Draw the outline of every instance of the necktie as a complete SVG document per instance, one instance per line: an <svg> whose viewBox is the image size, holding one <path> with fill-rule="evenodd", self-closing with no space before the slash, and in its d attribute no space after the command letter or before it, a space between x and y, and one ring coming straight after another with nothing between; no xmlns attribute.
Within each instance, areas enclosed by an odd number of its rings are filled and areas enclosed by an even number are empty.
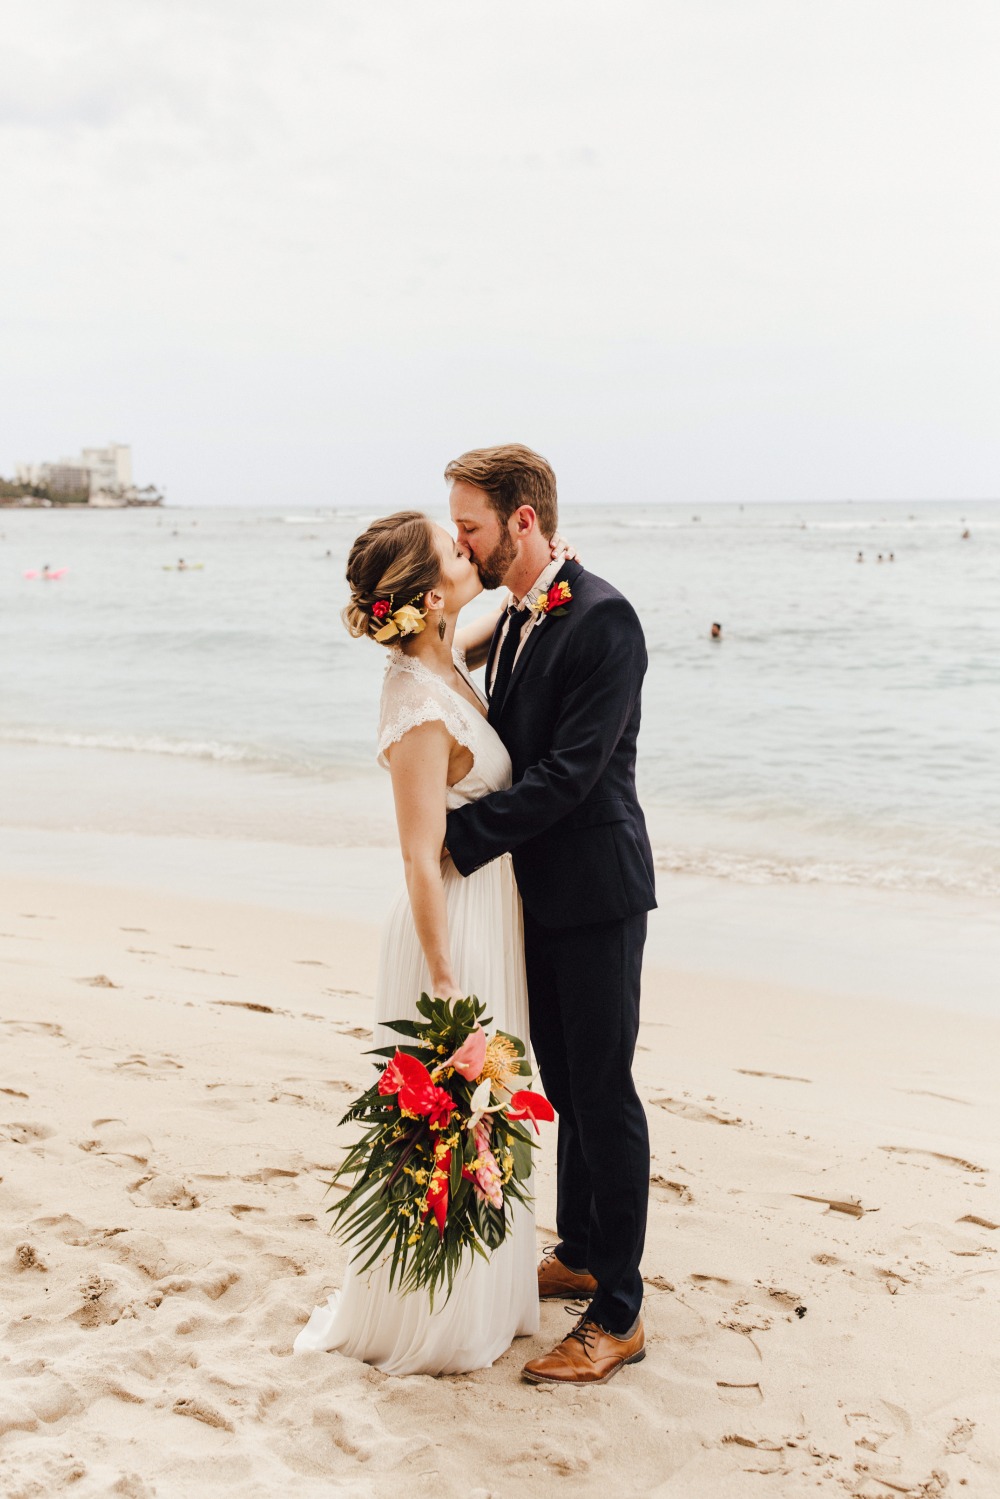
<svg viewBox="0 0 1000 1499"><path fill-rule="evenodd" d="M495 718L502 709L521 637L522 628L532 612L527 608L509 612L507 632L500 649L499 657L490 697L490 717Z"/></svg>

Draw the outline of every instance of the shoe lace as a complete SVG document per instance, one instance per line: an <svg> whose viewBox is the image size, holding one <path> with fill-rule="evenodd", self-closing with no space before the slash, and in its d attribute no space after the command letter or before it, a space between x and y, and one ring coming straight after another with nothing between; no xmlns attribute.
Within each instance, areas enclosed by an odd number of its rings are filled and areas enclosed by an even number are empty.
<svg viewBox="0 0 1000 1499"><path fill-rule="evenodd" d="M577 1323L567 1336L566 1341L573 1340L578 1341L583 1347L589 1357L592 1353L592 1348L600 1329L596 1323L584 1315Z"/></svg>

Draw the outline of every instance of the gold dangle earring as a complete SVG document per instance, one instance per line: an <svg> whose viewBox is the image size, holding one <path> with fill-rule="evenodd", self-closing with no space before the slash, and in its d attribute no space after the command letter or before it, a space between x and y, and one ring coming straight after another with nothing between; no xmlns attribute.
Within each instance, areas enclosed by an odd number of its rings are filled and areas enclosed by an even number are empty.
<svg viewBox="0 0 1000 1499"><path fill-rule="evenodd" d="M446 624L443 610L442 609L439 619L437 628L438 630L439 637L443 642L446 632Z"/></svg>

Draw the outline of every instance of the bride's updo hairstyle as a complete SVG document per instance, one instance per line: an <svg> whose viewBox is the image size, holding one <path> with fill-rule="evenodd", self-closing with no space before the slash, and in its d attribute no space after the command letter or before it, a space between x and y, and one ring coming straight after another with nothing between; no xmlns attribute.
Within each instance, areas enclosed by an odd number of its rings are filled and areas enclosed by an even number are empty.
<svg viewBox="0 0 1000 1499"><path fill-rule="evenodd" d="M353 544L348 559L346 574L352 596L341 614L345 625L353 637L374 636L383 631L390 613L413 605L414 613L427 591L436 587L441 580L442 566L431 520L419 511L402 511L376 520ZM392 633L393 640L410 631L405 628Z"/></svg>

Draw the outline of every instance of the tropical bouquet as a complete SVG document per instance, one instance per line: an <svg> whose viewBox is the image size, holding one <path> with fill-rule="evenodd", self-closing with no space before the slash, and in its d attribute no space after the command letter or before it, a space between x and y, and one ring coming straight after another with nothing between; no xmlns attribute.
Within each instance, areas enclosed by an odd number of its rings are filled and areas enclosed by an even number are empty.
<svg viewBox="0 0 1000 1499"><path fill-rule="evenodd" d="M444 1283L449 1295L459 1266L472 1254L488 1259L510 1232L514 1205L532 1201L528 1189L535 1143L526 1126L555 1118L553 1108L541 1094L514 1087L518 1078L531 1074L522 1040L499 1030L488 1036L486 1008L475 996L449 1001L422 994L415 1006L421 1020L396 1020L386 1027L406 1039L399 1045L375 1049L374 1055L387 1058L375 1083L350 1106L340 1123L359 1122L365 1127L362 1137L350 1148L329 1186L354 1178L344 1197L330 1206L336 1230L348 1243L362 1274L378 1261L389 1265L389 1284L405 1292L427 1290L433 1307L434 1292Z"/></svg>

